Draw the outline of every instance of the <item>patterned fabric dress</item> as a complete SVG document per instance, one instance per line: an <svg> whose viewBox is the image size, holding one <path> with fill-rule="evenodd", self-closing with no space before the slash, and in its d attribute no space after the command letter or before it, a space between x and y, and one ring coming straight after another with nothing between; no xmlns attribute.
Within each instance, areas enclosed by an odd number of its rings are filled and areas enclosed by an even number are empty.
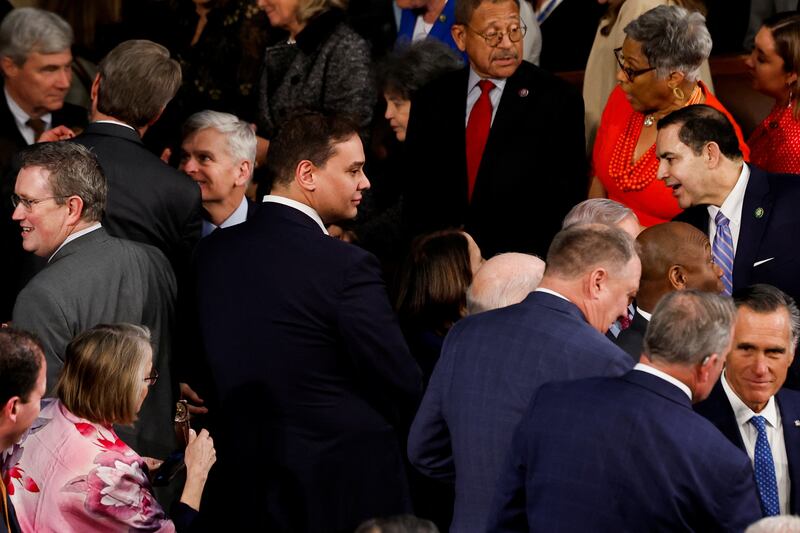
<svg viewBox="0 0 800 533"><path fill-rule="evenodd" d="M800 174L800 121L794 118L792 108L777 104L770 113L754 131L748 140L748 144L751 150L751 162L756 166L770 173L783 173Z"/></svg>

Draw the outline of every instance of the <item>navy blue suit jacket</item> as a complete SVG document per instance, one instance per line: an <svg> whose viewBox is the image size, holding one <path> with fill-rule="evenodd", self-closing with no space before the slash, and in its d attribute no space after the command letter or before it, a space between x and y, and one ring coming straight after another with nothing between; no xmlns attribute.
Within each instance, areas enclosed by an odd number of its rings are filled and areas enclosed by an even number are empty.
<svg viewBox="0 0 800 533"><path fill-rule="evenodd" d="M776 395L777 406L782 420L784 439L789 464L790 490L790 514L800 514L800 502L798 498L800 491L800 428L794 424L800 419L800 392L782 389ZM733 410L720 381L706 400L695 405L695 410L718 428L729 440L743 451L746 451Z"/></svg>
<svg viewBox="0 0 800 533"><path fill-rule="evenodd" d="M388 300L376 258L362 249L329 237L311 218L294 208L265 202L248 222L211 233L198 246L197 273L199 328L214 385L212 430L218 454L215 479L202 510L230 529L232 519L241 531L352 531L364 519L411 511L398 432L409 424L421 395L421 373L408 350Z"/></svg>
<svg viewBox="0 0 800 533"><path fill-rule="evenodd" d="M774 285L800 302L800 247L797 243L797 234L800 224L800 176L784 174L770 174L750 165L750 175L743 202L741 226L734 262L733 275L733 291L759 282ZM708 235L709 221L707 206L699 205L687 209L675 219L688 222ZM785 386L795 389L800 388L800 357L793 364Z"/></svg>
<svg viewBox="0 0 800 533"><path fill-rule="evenodd" d="M409 459L419 470L430 477L456 482L456 500L451 531L476 531L486 524L495 484L506 452L509 448L513 431L537 388L545 382L604 375L621 375L633 366L631 358L588 324L578 308L564 299L542 292L533 292L520 304L468 317L458 322L449 333L409 436Z"/></svg>
<svg viewBox="0 0 800 533"><path fill-rule="evenodd" d="M670 531L741 531L761 517L750 460L706 420L692 411L689 397L676 386L656 376L635 370L619 378L596 378L567 383L554 383L541 387L514 435L513 447L498 484L489 531L613 532Z"/></svg>

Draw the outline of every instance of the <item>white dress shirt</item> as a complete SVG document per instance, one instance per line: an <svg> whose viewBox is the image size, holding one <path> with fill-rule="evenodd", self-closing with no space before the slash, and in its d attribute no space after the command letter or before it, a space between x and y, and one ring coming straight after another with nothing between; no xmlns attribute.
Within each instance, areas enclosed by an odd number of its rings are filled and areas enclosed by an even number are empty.
<svg viewBox="0 0 800 533"><path fill-rule="evenodd" d="M17 127L20 133L28 145L34 144L35 140L35 133L33 129L27 125L27 121L31 118L13 99L9 94L7 88L3 88L7 104L14 118ZM39 117L44 123L44 132L52 128L52 113L47 113Z"/></svg>
<svg viewBox="0 0 800 533"><path fill-rule="evenodd" d="M571 301L568 298L561 294L553 290L545 288L539 287L534 290L534 292L541 292L553 295L569 302Z"/></svg>
<svg viewBox="0 0 800 533"><path fill-rule="evenodd" d="M248 209L247 202L247 198L243 197L238 207L233 211L229 217L218 226L209 221L204 218L202 222L203 225L202 230L202 237L206 237L216 229L219 227L224 228L230 227L242 223L246 221Z"/></svg>
<svg viewBox="0 0 800 533"><path fill-rule="evenodd" d="M96 222L96 223L77 232L70 234L61 244L56 250L48 259L48 264L52 259L58 252L62 248L68 243L77 239L81 237L102 227L100 222Z"/></svg>
<svg viewBox="0 0 800 533"><path fill-rule="evenodd" d="M316 211L311 207L307 205L289 198L273 195L265 195L262 202L266 203L271 202L281 204L295 209L305 214L317 223L325 234L329 234L322 220Z"/></svg>
<svg viewBox="0 0 800 533"><path fill-rule="evenodd" d="M474 71L470 66L468 82L468 90L466 111L465 120L465 126L468 122L471 111L481 94L481 90L478 84L482 79ZM492 106L492 124L504 90L506 79L486 78L496 86L489 92L489 96Z"/></svg>
<svg viewBox="0 0 800 533"><path fill-rule="evenodd" d="M745 446L746 452L752 463L754 462L755 447L758 434L757 430L750 420L753 416L758 415L764 417L767 437L775 466L775 470L781 514L790 514L789 505L790 481L787 455L781 419L774 396L770 398L765 408L759 413L753 412L737 395L729 385L724 372L721 378L722 386L731 405L736 419L738 428Z"/></svg>
<svg viewBox="0 0 800 533"><path fill-rule="evenodd" d="M633 369L653 375L662 379L674 385L686 394L691 402L692 399L692 391L688 386L679 380L655 367L641 363L637 363Z"/></svg>
<svg viewBox="0 0 800 533"><path fill-rule="evenodd" d="M709 240L713 247L716 230L715 218L720 209L728 219L733 243L734 254L736 253L741 226L743 201L750 175L749 167L744 163L737 182L720 207L708 205L707 208L709 215Z"/></svg>

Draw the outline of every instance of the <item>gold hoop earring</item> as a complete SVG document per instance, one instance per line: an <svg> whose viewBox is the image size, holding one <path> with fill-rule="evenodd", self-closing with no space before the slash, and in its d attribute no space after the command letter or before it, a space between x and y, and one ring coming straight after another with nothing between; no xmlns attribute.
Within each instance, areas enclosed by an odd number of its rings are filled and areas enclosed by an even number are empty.
<svg viewBox="0 0 800 533"><path fill-rule="evenodd" d="M790 109L793 107L793 92L791 88L790 91L789 96L787 104L787 108Z"/></svg>
<svg viewBox="0 0 800 533"><path fill-rule="evenodd" d="M677 100L684 100L685 98L685 93L680 89L681 88L677 86L672 89L673 94Z"/></svg>

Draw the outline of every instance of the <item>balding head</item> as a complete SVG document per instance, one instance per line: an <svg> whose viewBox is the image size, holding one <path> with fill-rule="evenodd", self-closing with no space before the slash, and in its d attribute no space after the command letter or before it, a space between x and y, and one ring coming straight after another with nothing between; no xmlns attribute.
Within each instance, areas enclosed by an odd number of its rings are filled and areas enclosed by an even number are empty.
<svg viewBox="0 0 800 533"><path fill-rule="evenodd" d="M691 225L681 222L670 222L650 227L641 232L637 238L642 266L642 272L637 302L638 306L651 313L660 299L666 294L675 290L694 289L702 291L718 293L722 291L721 270L712 261L710 244L706 235Z"/></svg>
<svg viewBox="0 0 800 533"><path fill-rule="evenodd" d="M467 292L467 311L470 315L519 303L531 292L536 289L544 273L545 263L537 257L531 255L519 253L504 253L493 257L484 263L475 276Z"/></svg>

